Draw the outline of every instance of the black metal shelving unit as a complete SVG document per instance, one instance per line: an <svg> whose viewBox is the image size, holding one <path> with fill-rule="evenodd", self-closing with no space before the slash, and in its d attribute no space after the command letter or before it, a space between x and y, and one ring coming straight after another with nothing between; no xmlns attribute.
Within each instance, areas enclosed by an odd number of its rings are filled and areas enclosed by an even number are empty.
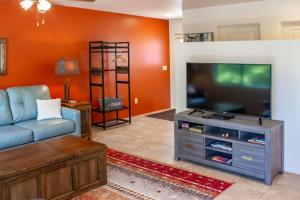
<svg viewBox="0 0 300 200"><path fill-rule="evenodd" d="M94 87L99 87L101 90L100 94L98 94L99 98L102 98L102 110L100 106L92 108L92 112L99 114L103 117L101 121L92 121L92 125L98 127L105 129L111 127L123 124L131 124L131 111L130 76L130 46L129 42L111 42L97 41L89 42L89 69L90 91L90 101L93 102L94 93L93 90ZM105 87L105 78L107 73L115 73L115 97L118 98L119 96L119 85L127 85L128 89L128 105L123 105L123 107L115 110L105 111L104 105L105 103L106 88ZM104 60L107 55L113 56L115 60L113 69L109 69L107 65L108 65ZM127 66L118 62L117 59L119 55L124 55L127 60ZM100 66L93 66L93 54L97 54L99 60ZM128 112L128 118L120 118L120 112L125 110L129 111ZM107 120L107 114L115 113L116 118ZM98 82L93 82L93 76L100 77L102 81ZM127 80L119 80L119 75L123 75L127 76Z"/></svg>

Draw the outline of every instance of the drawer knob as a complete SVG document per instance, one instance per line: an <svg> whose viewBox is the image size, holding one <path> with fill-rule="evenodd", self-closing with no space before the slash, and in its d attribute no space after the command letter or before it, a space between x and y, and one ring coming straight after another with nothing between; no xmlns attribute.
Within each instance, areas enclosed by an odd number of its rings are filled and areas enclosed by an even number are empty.
<svg viewBox="0 0 300 200"><path fill-rule="evenodd" d="M251 157L245 156L240 157L244 160L251 161L253 161L253 158Z"/></svg>

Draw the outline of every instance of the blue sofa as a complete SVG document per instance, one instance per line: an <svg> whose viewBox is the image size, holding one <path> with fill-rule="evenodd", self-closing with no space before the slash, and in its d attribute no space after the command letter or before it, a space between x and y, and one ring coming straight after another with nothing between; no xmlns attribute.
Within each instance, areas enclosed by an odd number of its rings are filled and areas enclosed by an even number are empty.
<svg viewBox="0 0 300 200"><path fill-rule="evenodd" d="M0 149L4 149L39 141L51 138L69 134L75 135L80 137L81 133L80 116L80 111L63 107L62 108L62 113L63 119L54 119L38 121L37 118L37 110L36 99L51 99L48 87L44 85L39 86L21 87L8 88L6 91L0 89Z"/></svg>

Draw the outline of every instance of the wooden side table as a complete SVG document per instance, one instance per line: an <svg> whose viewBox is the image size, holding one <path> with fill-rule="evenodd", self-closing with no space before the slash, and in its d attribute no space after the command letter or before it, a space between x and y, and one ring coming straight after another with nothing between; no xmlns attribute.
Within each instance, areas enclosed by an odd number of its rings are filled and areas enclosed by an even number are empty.
<svg viewBox="0 0 300 200"><path fill-rule="evenodd" d="M62 106L78 110L81 112L81 136L82 138L91 139L91 133L92 135L91 126L91 104L90 102L82 101L79 101L75 102L62 102Z"/></svg>

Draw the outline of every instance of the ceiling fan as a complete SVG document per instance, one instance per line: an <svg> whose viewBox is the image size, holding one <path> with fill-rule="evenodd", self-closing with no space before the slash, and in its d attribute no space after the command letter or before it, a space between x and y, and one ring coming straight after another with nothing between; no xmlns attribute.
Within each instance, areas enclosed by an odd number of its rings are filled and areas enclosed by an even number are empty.
<svg viewBox="0 0 300 200"><path fill-rule="evenodd" d="M20 2L20 6L26 11L27 11L35 4L36 4L37 18L37 26L39 26L40 25L39 20L39 16L41 13L42 17L42 24L45 24L44 15L50 9L52 5L51 0L23 0ZM78 1L89 2L93 2L97 0L69 0L72 1Z"/></svg>

